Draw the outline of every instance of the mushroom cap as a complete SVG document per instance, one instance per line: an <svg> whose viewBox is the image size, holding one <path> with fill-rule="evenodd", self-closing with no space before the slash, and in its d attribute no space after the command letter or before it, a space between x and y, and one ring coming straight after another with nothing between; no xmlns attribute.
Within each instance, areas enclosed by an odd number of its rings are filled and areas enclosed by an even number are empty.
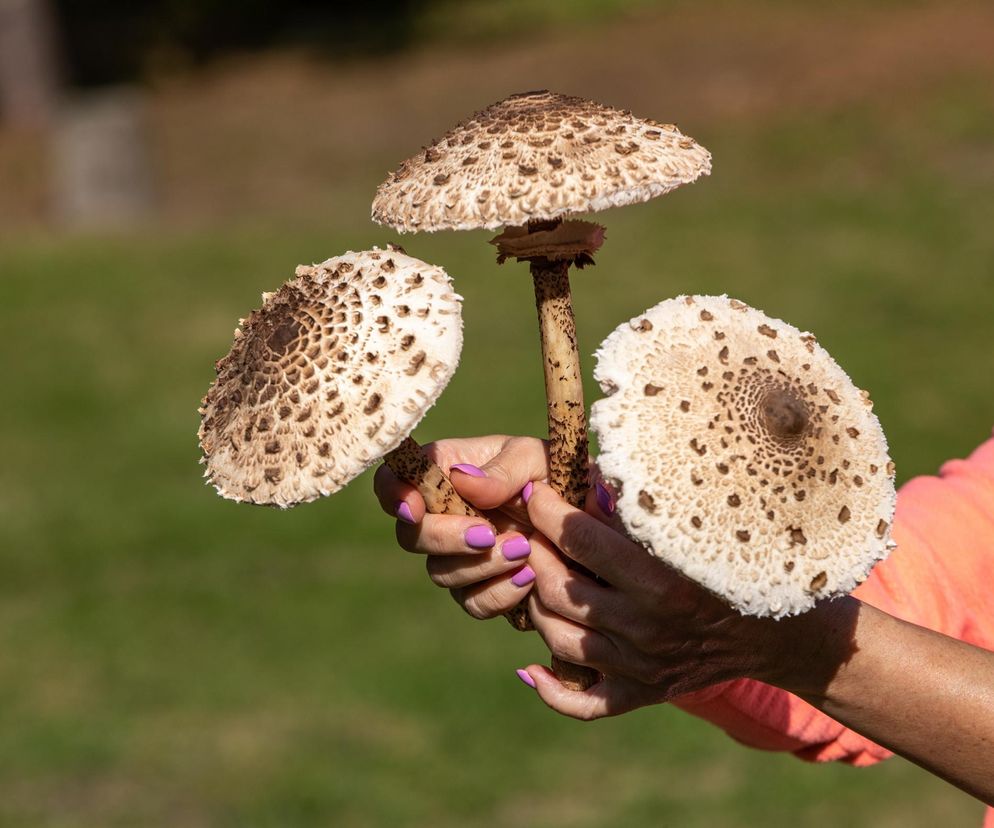
<svg viewBox="0 0 994 828"><path fill-rule="evenodd" d="M649 200L711 172L711 154L672 125L637 118L626 112L583 99L545 91L515 94L475 114L403 164L378 188L372 207L372 219L403 232L497 228L503 225L522 225L532 220L546 220Z"/></svg>
<svg viewBox="0 0 994 828"><path fill-rule="evenodd" d="M893 547L889 532L895 505L894 471L884 435L866 392L859 390L812 335L728 297L685 296L664 301L612 332L599 348L594 376L608 396L592 405L591 425L599 439L601 473L619 489L618 512L628 533L658 557L744 614L780 617L806 611L822 598L849 593Z"/></svg>
<svg viewBox="0 0 994 828"><path fill-rule="evenodd" d="M399 248L375 250L350 252L316 265L297 267L296 276L274 293L263 294L264 305L239 324L230 353L216 363L217 377L202 402L199 436L207 478L222 496L233 500L287 507L335 492L397 446L410 434L448 383L458 364L462 343L461 297L453 292L445 271L403 253Z"/></svg>

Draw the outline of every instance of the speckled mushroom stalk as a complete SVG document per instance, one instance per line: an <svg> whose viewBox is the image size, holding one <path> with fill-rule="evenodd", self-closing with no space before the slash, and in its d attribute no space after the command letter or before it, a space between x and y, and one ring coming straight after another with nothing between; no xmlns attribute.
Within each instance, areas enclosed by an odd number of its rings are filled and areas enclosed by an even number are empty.
<svg viewBox="0 0 994 828"><path fill-rule="evenodd" d="M549 484L575 507L582 507L588 487L588 442L582 379L569 277L570 264L592 264L592 257L603 241L603 228L591 223L574 221L563 224L558 218L550 221L532 221L524 228L510 228L492 241L498 248L498 264L510 257L529 262L536 300L547 404L550 462Z"/></svg>
<svg viewBox="0 0 994 828"><path fill-rule="evenodd" d="M425 502L426 510L430 513L479 517L480 513L460 497L442 469L428 457L413 438L407 437L399 446L384 457L384 461L398 479L405 481L416 488Z"/></svg>
<svg viewBox="0 0 994 828"><path fill-rule="evenodd" d="M524 228L511 228L491 241L498 247L498 264L510 257L529 262L535 295L546 393L550 465L548 483L573 506L582 508L589 485L588 437L581 369L569 277L570 264L591 264L593 255L603 242L603 228L592 223L554 219L550 221L532 221ZM563 685L573 689L585 690L597 680L596 671L553 658L553 670ZM512 624L523 630L532 628L525 608L509 616ZM585 573L583 567L568 559L566 564Z"/></svg>
<svg viewBox="0 0 994 828"><path fill-rule="evenodd" d="M588 487L588 440L582 382L568 275L568 263L545 261L531 263L539 324L547 404L550 460L550 483L571 505L582 506Z"/></svg>
<svg viewBox="0 0 994 828"><path fill-rule="evenodd" d="M274 293L264 294L264 305L240 323L231 352L216 364L217 378L202 402L200 436L207 478L225 498L286 508L337 491L382 457L399 477L419 489L430 512L477 515L456 492L442 470L425 456L410 434L450 380L458 364L462 344L461 303L444 271L393 248L341 255L319 265L298 267L295 278Z"/></svg>
<svg viewBox="0 0 994 828"><path fill-rule="evenodd" d="M648 200L710 172L710 154L672 125L635 118L631 114L587 100L544 91L514 95L475 114L400 166L378 189L372 208L373 219L404 232L506 227L495 240L499 262L511 257L530 262L538 310L547 400L551 463L550 484L574 505L582 505L588 485L587 436L580 368L568 276L569 264L588 265L603 239L603 227L567 218L572 215ZM594 672L585 670L578 683L563 681L567 685L586 687L596 678Z"/></svg>

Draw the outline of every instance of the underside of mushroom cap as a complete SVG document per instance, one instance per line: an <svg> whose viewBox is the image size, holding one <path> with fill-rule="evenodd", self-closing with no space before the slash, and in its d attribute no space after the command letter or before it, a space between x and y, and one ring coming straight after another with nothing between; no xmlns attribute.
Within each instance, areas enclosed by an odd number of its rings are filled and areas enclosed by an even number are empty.
<svg viewBox="0 0 994 828"><path fill-rule="evenodd" d="M615 330L598 349L595 377L608 396L593 404L591 424L599 439L601 472L618 487L618 510L626 530L654 554L746 615L783 617L809 610L819 599L849 593L891 549L890 530L895 504L894 471L883 432L868 398L811 335L728 297L685 296L663 302Z"/></svg>
<svg viewBox="0 0 994 828"><path fill-rule="evenodd" d="M287 507L335 492L407 438L440 394L457 368L462 344L461 298L453 292L445 271L393 249L346 253L317 265L297 267L296 277L263 298L265 304L240 323L231 352L216 364L217 378L202 401L199 437L208 479L223 496L234 500Z"/></svg>
<svg viewBox="0 0 994 828"><path fill-rule="evenodd" d="M648 200L711 172L711 156L707 151L672 125L637 118L626 112L580 98L543 91L513 95L476 113L399 167L378 189L372 207L372 219L403 232L492 228L589 212Z"/></svg>

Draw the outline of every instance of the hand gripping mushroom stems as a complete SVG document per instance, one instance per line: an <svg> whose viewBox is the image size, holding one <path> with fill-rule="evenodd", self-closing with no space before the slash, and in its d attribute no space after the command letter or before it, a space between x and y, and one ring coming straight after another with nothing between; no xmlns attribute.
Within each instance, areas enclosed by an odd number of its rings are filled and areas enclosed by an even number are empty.
<svg viewBox="0 0 994 828"><path fill-rule="evenodd" d="M384 460L396 477L414 486L425 501L426 509L429 513L479 517L484 517L480 512L462 499L440 467L426 456L421 447L409 436L398 448L386 455ZM525 631L534 630L525 604L521 604L504 615L515 629Z"/></svg>

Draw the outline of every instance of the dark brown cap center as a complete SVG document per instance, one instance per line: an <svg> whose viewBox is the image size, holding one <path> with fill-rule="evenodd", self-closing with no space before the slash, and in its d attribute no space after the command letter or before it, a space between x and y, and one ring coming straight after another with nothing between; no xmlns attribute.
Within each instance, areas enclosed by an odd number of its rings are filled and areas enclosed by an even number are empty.
<svg viewBox="0 0 994 828"><path fill-rule="evenodd" d="M291 317L282 322L270 335L267 340L267 344L270 350L274 353L281 356L285 354L290 350L289 346L298 338L301 326L299 322Z"/></svg>
<svg viewBox="0 0 994 828"><path fill-rule="evenodd" d="M805 431L809 421L809 412L805 402L790 389L777 388L768 392L763 399L761 405L761 420L767 430L775 436L782 439L790 439L798 437Z"/></svg>

